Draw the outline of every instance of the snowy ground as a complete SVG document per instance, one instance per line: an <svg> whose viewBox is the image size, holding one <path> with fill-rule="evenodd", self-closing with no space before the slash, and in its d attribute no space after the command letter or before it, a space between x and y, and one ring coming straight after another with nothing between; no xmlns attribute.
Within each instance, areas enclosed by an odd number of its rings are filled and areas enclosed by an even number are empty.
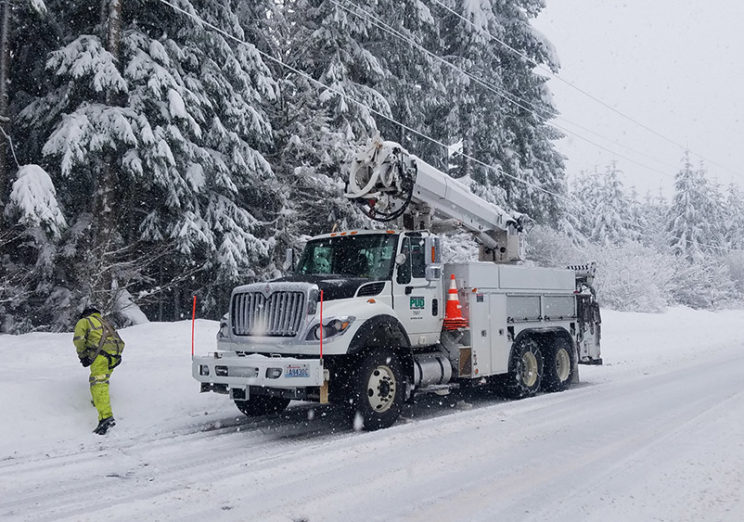
<svg viewBox="0 0 744 522"><path fill-rule="evenodd" d="M121 331L127 344L124 363L113 374L111 390L117 425L105 438L90 433L97 420L88 395L87 370L78 365L69 335L37 334L0 337L0 520L344 520L712 520L744 520L744 310L713 313L676 309L661 315L604 312L603 367L581 367L582 383L565 392L509 402L482 394L422 397L392 429L359 434L338 425L341 415L332 408L295 403L280 417L250 420L241 416L225 396L200 393L190 375L190 323L148 324ZM197 322L197 352L212 349L216 323Z"/></svg>

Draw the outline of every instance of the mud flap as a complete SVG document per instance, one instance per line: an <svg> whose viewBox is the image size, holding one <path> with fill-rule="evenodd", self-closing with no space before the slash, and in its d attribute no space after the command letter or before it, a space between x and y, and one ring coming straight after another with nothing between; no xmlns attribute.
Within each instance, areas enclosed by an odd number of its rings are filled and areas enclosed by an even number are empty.
<svg viewBox="0 0 744 522"><path fill-rule="evenodd" d="M323 369L323 383L320 387L319 394L319 400L320 404L329 404L329 383L330 373L328 369Z"/></svg>

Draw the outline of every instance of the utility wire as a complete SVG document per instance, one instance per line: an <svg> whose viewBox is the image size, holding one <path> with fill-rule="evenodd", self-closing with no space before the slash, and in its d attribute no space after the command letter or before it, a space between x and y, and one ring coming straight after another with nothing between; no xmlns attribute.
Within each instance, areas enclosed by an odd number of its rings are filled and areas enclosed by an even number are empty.
<svg viewBox="0 0 744 522"><path fill-rule="evenodd" d="M548 110L538 107L525 99L489 84L477 77L467 72L460 67L439 56L425 48L410 38L386 24L374 15L352 3L354 7L360 10L363 14L354 11L334 0L328 0L338 7L359 18L364 18L380 29L404 41L410 45L463 75L482 87L499 96L506 101L515 106L534 115L539 119L558 118L563 120L603 139L612 141L595 132L576 123L563 118L554 110ZM563 126L545 121L545 125L554 129L573 136L613 155L635 164L643 168L664 176L669 173L657 169L607 147ZM645 155L644 153L625 147L638 154ZM649 156L652 160L661 163L665 163L657 159Z"/></svg>
<svg viewBox="0 0 744 522"><path fill-rule="evenodd" d="M326 89L354 103L416 135L448 150L449 146L380 112L373 108L332 87L326 85L307 74L256 48L256 52L267 59L308 80L318 88ZM457 153L483 167L532 187L569 203L582 203L575 197L570 195L566 196L552 192L540 186L509 174L498 168L494 167L466 154L461 152ZM245 41L206 21L195 13L188 12L167 0L158 0L158 1L191 18L198 23L214 30L226 37L241 44L250 45ZM688 240L684 238L674 236L671 238L682 240L692 244L702 245L701 243Z"/></svg>
<svg viewBox="0 0 744 522"><path fill-rule="evenodd" d="M531 65L544 71L559 81L574 89L580 93L641 128L671 144L685 151L690 150L690 148L668 137L645 124L619 110L570 81L565 79L548 67L535 61L524 53L516 49L487 30L480 27L449 7L439 0L430 0L471 26L477 31L488 36L511 52L525 60ZM720 163L693 151L689 151L694 155L737 176L741 174Z"/></svg>
<svg viewBox="0 0 744 522"><path fill-rule="evenodd" d="M498 95L507 101L518 107L530 112L535 116L547 119L545 115L536 112L545 110L518 96L512 95L506 91L494 87L488 84L454 64L430 51L399 31L384 22L378 17L352 2L348 2L364 14L363 16L334 0L329 0L334 5L359 18L365 18L378 28L403 40L413 47L454 69L483 87ZM559 125L545 123L549 126L575 136L593 145L647 169L663 175L668 174L638 162L633 159L611 150ZM550 117L561 119L568 123L583 129L603 139L608 139L601 135L562 117L555 110L551 109L547 111ZM494 37L492 37L528 61L531 65L545 69L549 73L558 76L548 68L532 60L527 56ZM675 239L700 246L713 246L672 235L671 239ZM638 153L660 163L666 163L627 146L628 150ZM479 164L489 168L493 168L473 158L469 158ZM533 110L523 106L519 102L529 105ZM573 197L574 202L581 203L577 198ZM559 78L566 83L573 86L570 82ZM566 201L571 201L564 197L560 197ZM438 0L432 0L439 4ZM448 7L444 6L448 10L452 11ZM460 151L454 154L462 154Z"/></svg>

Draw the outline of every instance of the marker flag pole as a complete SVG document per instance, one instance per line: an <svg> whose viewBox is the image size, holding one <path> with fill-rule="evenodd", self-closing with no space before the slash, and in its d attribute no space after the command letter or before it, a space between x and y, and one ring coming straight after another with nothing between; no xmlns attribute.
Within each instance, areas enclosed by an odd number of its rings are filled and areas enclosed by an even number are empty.
<svg viewBox="0 0 744 522"><path fill-rule="evenodd" d="M323 356L323 289L320 292L320 359L322 362Z"/></svg>
<svg viewBox="0 0 744 522"><path fill-rule="evenodd" d="M195 318L196 302L197 298L195 294L193 297L192 316L192 324L191 347L191 355L193 361L194 355L194 334Z"/></svg>

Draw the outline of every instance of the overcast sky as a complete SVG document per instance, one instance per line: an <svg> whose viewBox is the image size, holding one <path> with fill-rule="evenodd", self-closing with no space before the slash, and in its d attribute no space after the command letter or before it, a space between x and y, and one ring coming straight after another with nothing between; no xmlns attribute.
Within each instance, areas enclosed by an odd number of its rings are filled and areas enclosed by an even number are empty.
<svg viewBox="0 0 744 522"><path fill-rule="evenodd" d="M744 0L546 0L547 6L534 24L554 45L562 66L560 76L661 135L657 136L597 103L559 80L550 80L555 104L563 116L555 122L581 136L569 135L559 142L559 148L566 156L569 175L597 167L601 170L614 159L623 173L625 185L635 185L641 194L662 187L667 198L672 192L674 175L680 166L684 150L670 141L691 149L695 164L702 160L710 177L726 185L735 179L741 185L744 178ZM612 153L586 142L582 137L602 145Z"/></svg>

